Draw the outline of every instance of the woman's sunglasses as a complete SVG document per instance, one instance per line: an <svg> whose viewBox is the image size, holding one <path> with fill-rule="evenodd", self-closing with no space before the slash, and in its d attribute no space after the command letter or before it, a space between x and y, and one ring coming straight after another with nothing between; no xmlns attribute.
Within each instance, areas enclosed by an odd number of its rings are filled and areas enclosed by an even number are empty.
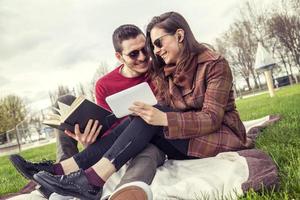
<svg viewBox="0 0 300 200"><path fill-rule="evenodd" d="M127 54L122 54L128 56L132 59L135 60L139 57L141 51L143 54L143 55L147 56L147 54L148 56L147 51L145 47L139 50L134 50Z"/></svg>
<svg viewBox="0 0 300 200"><path fill-rule="evenodd" d="M163 35L155 40L153 43L153 45L157 47L158 48L162 48L162 41L163 37L170 35L174 35L169 33L164 35Z"/></svg>

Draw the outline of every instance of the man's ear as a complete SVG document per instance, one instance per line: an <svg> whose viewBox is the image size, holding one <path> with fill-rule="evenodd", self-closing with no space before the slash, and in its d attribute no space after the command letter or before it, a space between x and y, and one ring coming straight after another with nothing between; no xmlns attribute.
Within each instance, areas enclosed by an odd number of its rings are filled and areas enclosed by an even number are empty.
<svg viewBox="0 0 300 200"><path fill-rule="evenodd" d="M123 59L121 53L119 52L115 52L115 57L122 63L123 63Z"/></svg>
<svg viewBox="0 0 300 200"><path fill-rule="evenodd" d="M176 33L178 42L181 43L184 39L184 35L185 37L184 33L185 34L183 29L177 29Z"/></svg>

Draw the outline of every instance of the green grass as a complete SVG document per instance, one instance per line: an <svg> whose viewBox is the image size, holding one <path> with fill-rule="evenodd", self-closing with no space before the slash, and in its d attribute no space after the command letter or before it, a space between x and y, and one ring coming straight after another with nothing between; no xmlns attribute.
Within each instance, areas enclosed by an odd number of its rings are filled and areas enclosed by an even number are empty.
<svg viewBox="0 0 300 200"><path fill-rule="evenodd" d="M280 189L276 192L272 191L265 191L260 194L249 192L241 200L266 199L276 199L280 200L287 199L300 199L300 84L297 85L283 88L277 91L276 92L276 97L270 98L268 94L264 94L256 97L239 100L237 102L237 106L240 112L242 120L249 120L261 117L270 114L279 114L282 116L282 120L270 127L266 128L257 140L256 147L268 153L273 159L278 166L281 183Z"/></svg>
<svg viewBox="0 0 300 200"><path fill-rule="evenodd" d="M2 156L0 159L0 196L5 194L19 191L21 188L25 186L28 181L19 174L11 164L8 158L8 156ZM47 160L52 159L50 160L55 160L56 154L56 145L54 144L51 144L33 149L30 149L22 152L21 155L28 159L32 161L39 161L44 159Z"/></svg>
<svg viewBox="0 0 300 200"><path fill-rule="evenodd" d="M300 84L289 87L282 88L276 92L276 96L271 98L266 94L261 95L245 99L237 100L237 106L243 121L262 117L269 114L279 114L282 116L282 120L271 126L263 130L257 141L256 147L268 153L273 159L278 166L280 175L281 183L279 191L264 191L260 193L248 192L245 196L240 198L240 200L253 200L257 199L264 200L281 200L300 199ZM28 182L16 172L9 162L8 157L6 156L0 158L0 196L9 193L17 191ZM55 144L45 146L22 152L21 155L28 159L35 161L43 159L55 159Z"/></svg>

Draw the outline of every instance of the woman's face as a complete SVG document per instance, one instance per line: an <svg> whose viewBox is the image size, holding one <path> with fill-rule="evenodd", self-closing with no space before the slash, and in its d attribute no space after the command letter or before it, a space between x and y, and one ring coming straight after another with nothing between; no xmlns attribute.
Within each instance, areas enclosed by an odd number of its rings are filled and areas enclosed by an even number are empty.
<svg viewBox="0 0 300 200"><path fill-rule="evenodd" d="M169 34L164 31L166 30L159 28L155 27L150 31L150 35L152 43L154 47L154 53L162 58L166 64L176 64L177 60L179 59L180 51L179 44L177 38L174 34Z"/></svg>

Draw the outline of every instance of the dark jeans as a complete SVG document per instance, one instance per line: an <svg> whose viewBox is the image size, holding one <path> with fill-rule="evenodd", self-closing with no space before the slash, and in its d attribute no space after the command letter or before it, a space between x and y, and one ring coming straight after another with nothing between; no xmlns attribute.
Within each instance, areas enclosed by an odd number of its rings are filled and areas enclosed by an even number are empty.
<svg viewBox="0 0 300 200"><path fill-rule="evenodd" d="M125 173L117 187L121 186L121 185L135 181L142 181L150 185L153 179L156 172L156 168L160 166L164 163L165 159L165 154L155 146L149 143L148 146L134 158L130 162L127 168ZM77 141L72 138L68 136L62 131L56 129L57 143L57 162L59 162L75 155L79 152L77 146ZM71 95L64 95L57 100L69 105L74 101L75 97ZM56 108L58 106L56 102ZM97 138L97 141L101 139Z"/></svg>
<svg viewBox="0 0 300 200"><path fill-rule="evenodd" d="M118 170L129 160L134 157L145 148L149 143L153 143L155 145L165 153L167 154L168 158L173 159L188 159L193 158L187 155L189 140L187 139L173 140L169 140L164 138L163 130L163 126L155 126L147 124L144 120L139 117L133 117L132 120L128 119L118 126L108 135L90 146L80 153L75 155L74 158L79 167L83 169L87 169L93 165L103 157L107 158L113 163L117 170ZM157 106L160 110L165 111L172 111L168 108L162 107Z"/></svg>
<svg viewBox="0 0 300 200"><path fill-rule="evenodd" d="M156 173L156 169L164 163L165 159L165 154L154 145L149 143L146 148L130 161L125 173L121 179L119 185L118 183L117 188L124 184L129 183L135 181L141 181L146 183L150 185ZM58 162L78 154L77 141L63 133L62 131L58 131L57 140L57 156ZM98 138L97 141L102 139Z"/></svg>
<svg viewBox="0 0 300 200"><path fill-rule="evenodd" d="M106 136L102 137L101 139L97 140L92 144L91 144L85 149L79 153L73 156L74 159L78 165L80 169L87 169L93 165L100 160L103 156L112 146L117 139L120 133L129 125L130 121L130 119L126 119L128 120L125 120L119 125L111 131L111 133Z"/></svg>

